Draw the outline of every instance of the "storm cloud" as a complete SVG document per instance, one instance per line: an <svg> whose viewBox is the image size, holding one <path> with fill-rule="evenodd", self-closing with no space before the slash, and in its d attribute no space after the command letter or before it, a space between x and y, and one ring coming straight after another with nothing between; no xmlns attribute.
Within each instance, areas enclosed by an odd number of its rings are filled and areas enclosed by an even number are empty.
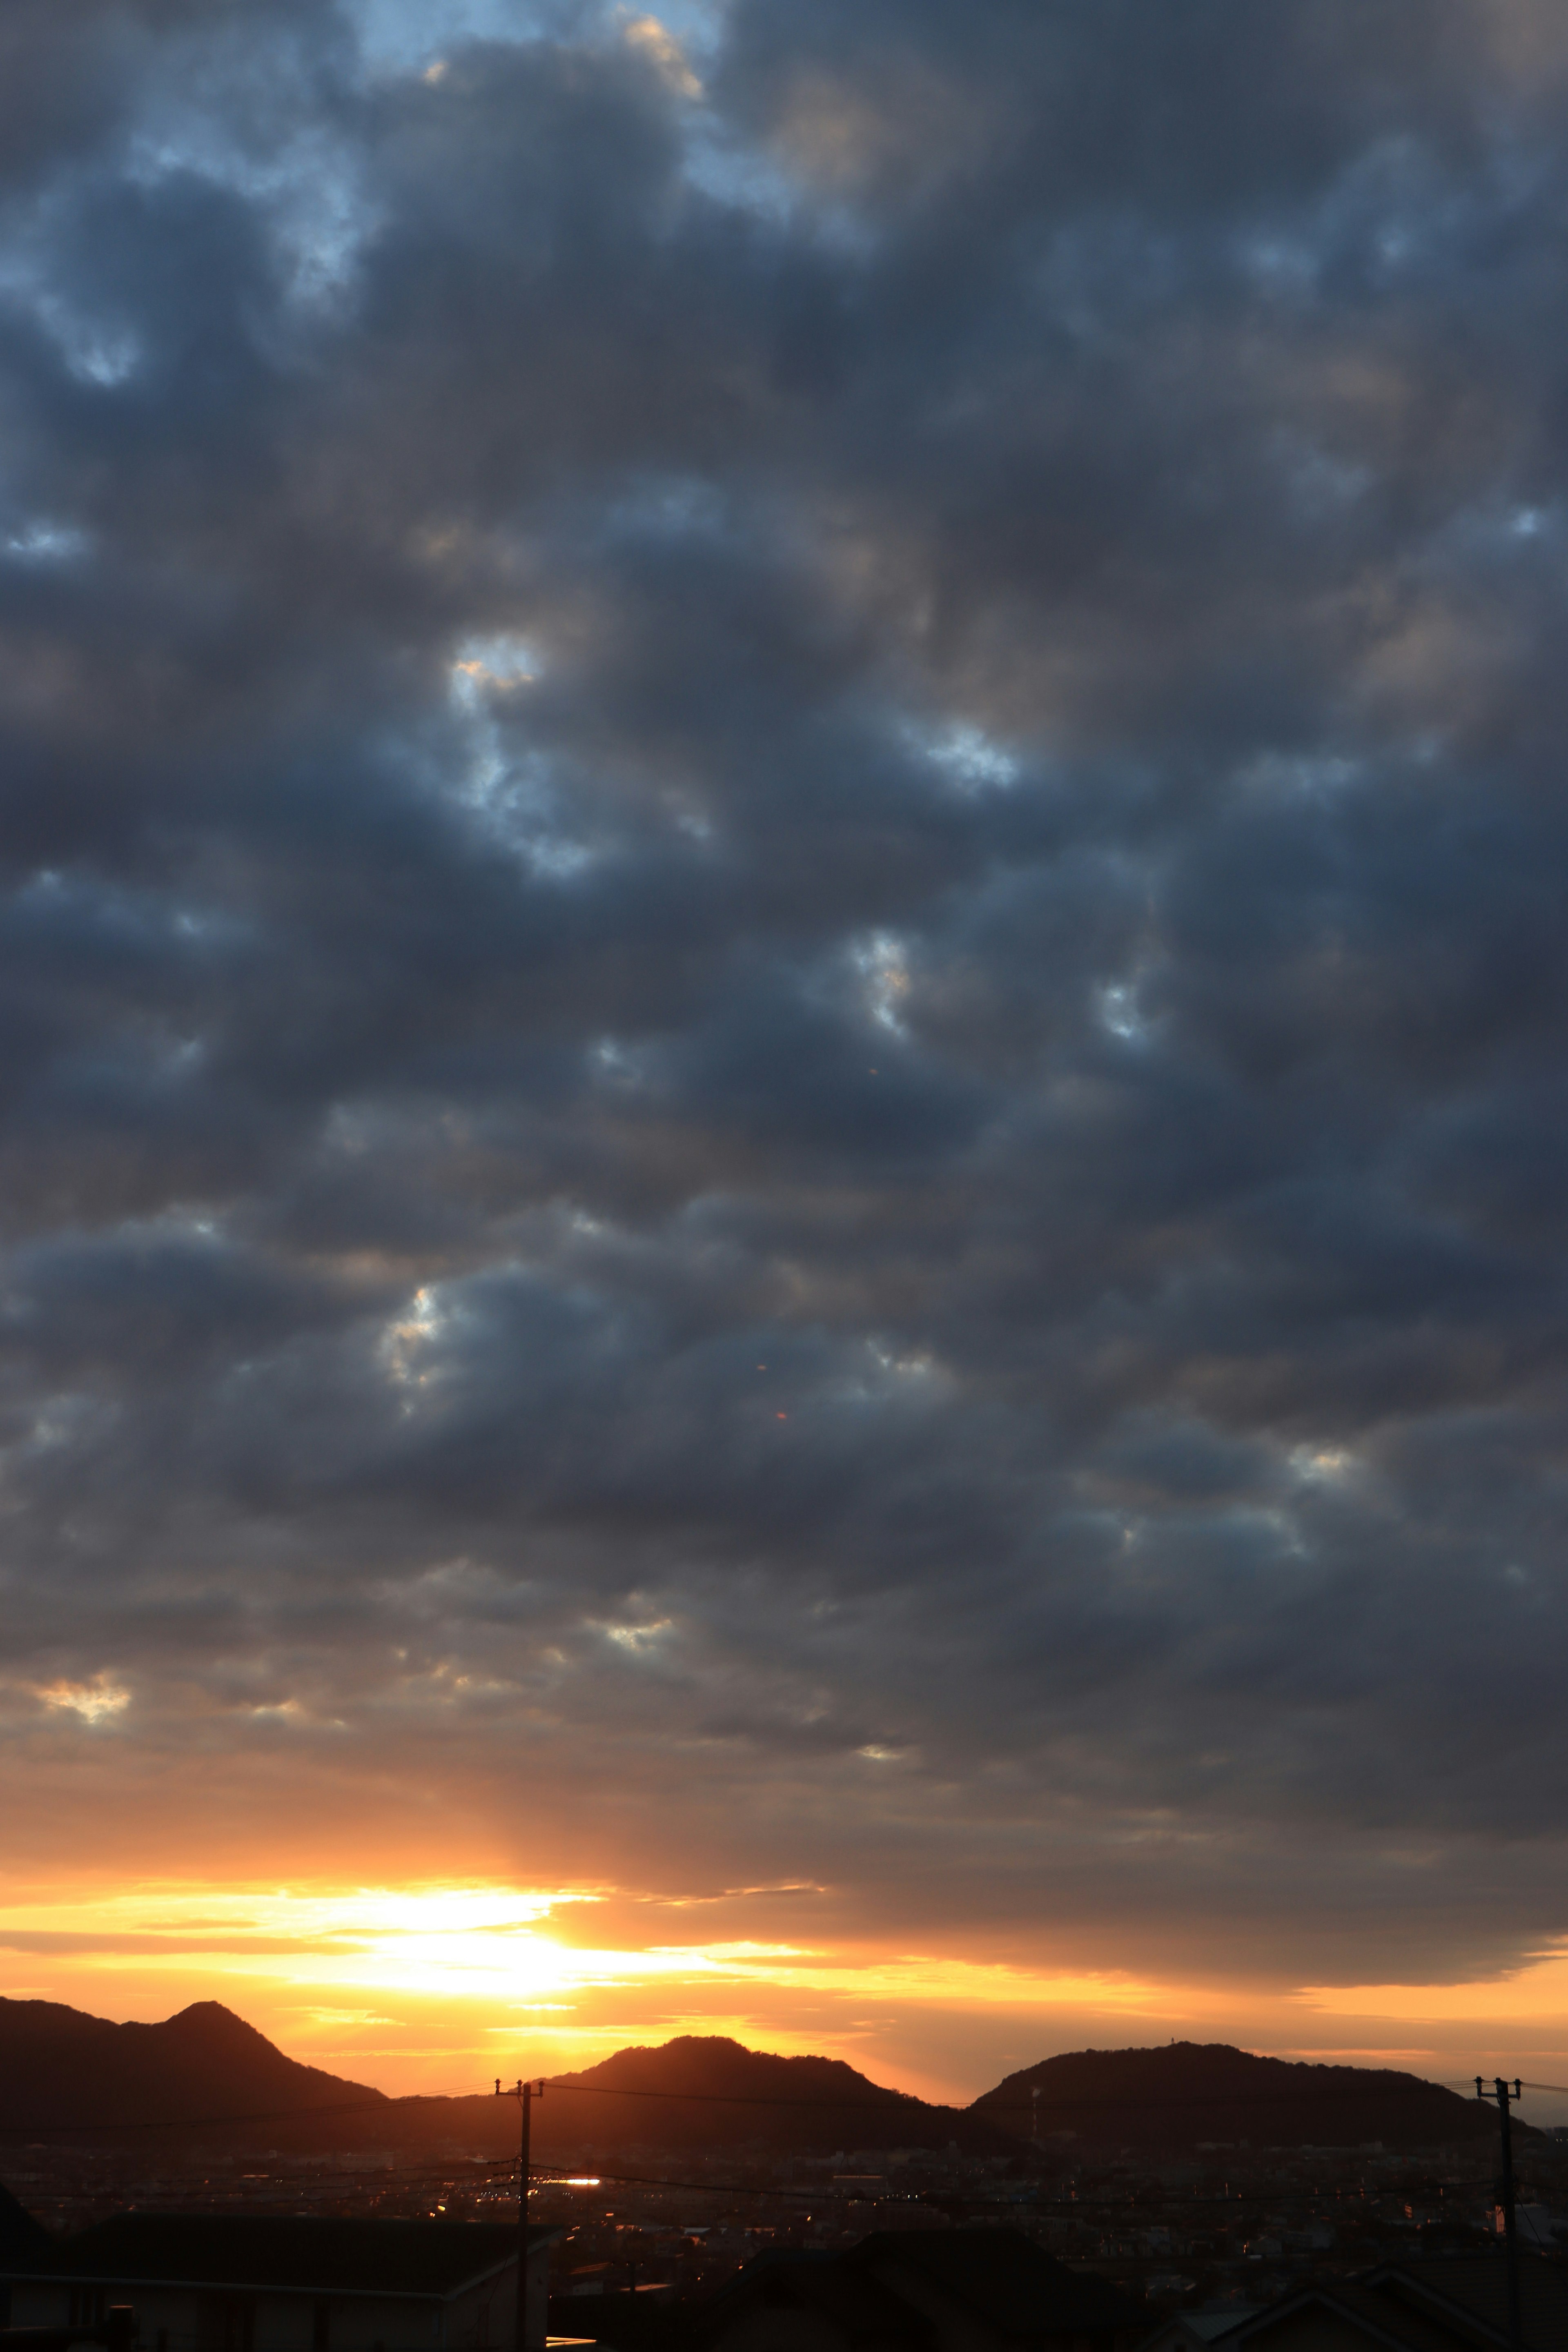
<svg viewBox="0 0 1568 2352"><path fill-rule="evenodd" d="M0 1240L5 1717L17 1851L158 1803L239 1843L306 1804L314 1824L403 1808L437 1854L444 1806L479 1822L522 1879L820 1884L841 1927L1129 1961L1205 1944L1288 1981L1495 1969L1568 1930L1562 1735L1568 810L1568 26L1553 0L745 1L685 13L104 2L12 7L0 40Z"/></svg>

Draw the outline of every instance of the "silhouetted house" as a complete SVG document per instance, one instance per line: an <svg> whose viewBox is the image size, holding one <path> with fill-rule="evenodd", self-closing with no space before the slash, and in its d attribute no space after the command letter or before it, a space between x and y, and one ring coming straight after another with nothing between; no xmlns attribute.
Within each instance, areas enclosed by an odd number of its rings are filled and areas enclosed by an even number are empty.
<svg viewBox="0 0 1568 2352"><path fill-rule="evenodd" d="M511 2352L517 2279L517 2231L508 2225L418 2221L131 2212L111 2217L65 2240L48 2242L44 2255L10 2266L11 2326L93 2327L113 2305L133 2305L142 2352ZM530 2231L527 2301L530 2344L545 2344L548 2250L561 2231L539 2228Z"/></svg>
<svg viewBox="0 0 1568 2352"><path fill-rule="evenodd" d="M12 2323L10 2280L14 2273L30 2270L51 2260L58 2242L22 2206L4 2185L0 2185L0 2327L9 2327Z"/></svg>
<svg viewBox="0 0 1568 2352"><path fill-rule="evenodd" d="M1147 2306L1100 2277L1070 2271L1012 2228L984 2228L876 2232L841 2252L777 2252L756 2256L707 2306L694 2338L710 2352L1117 2352L1147 2330Z"/></svg>
<svg viewBox="0 0 1568 2352"><path fill-rule="evenodd" d="M1509 2343L1505 2263L1500 2252L1479 2257L1438 2257L1412 2264L1382 2264L1352 2279L1331 2279L1308 2284L1242 2320L1213 2339L1213 2352L1505 2352ZM1562 2352L1568 2340L1568 2273L1553 2262L1523 2254L1520 2258L1521 2320L1526 2352ZM1177 2318L1152 2331L1138 2352L1180 2352Z"/></svg>
<svg viewBox="0 0 1568 2352"><path fill-rule="evenodd" d="M1224 2352L1223 2338L1258 2314L1261 2306L1237 2303L1217 2311L1180 2311L1164 2320L1137 2347L1137 2352Z"/></svg>

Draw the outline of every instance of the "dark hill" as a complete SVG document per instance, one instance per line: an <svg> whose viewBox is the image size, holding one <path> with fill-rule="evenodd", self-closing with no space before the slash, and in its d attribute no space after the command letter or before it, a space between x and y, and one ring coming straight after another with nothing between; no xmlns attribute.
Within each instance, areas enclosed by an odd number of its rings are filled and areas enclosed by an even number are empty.
<svg viewBox="0 0 1568 2352"><path fill-rule="evenodd" d="M211 2116L267 2116L353 2105L383 2109L392 2105L382 2094L289 2059L256 2030L216 2001L195 2003L162 2023L111 2023L58 2003L0 1998L0 2134L92 2137L109 2126L195 2125ZM361 2112L342 2117L344 2139L369 2137L372 2119Z"/></svg>
<svg viewBox="0 0 1568 2352"><path fill-rule="evenodd" d="M840 2060L758 2053L727 2038L684 2036L655 2048L628 2048L589 2068L553 2080L533 2119L535 2157L546 2165L582 2150L759 2148L801 2154L955 2144L966 2153L1033 2157L1026 2146L1037 2118L1046 2146L1185 2149L1197 2143L1405 2147L1492 2142L1497 2124L1489 2109L1405 2073L1264 2059L1225 2045L1173 2044L1156 2049L1067 2053L1013 2074L966 2109L937 2106L878 2085ZM295 2151L374 2145L411 2150L443 2146L510 2155L517 2147L515 2106L493 2096L397 2099L290 2060L232 2012L214 2002L198 2003L160 2024L113 2024L56 2003L0 2000L0 2136L93 2138L143 2126L229 2142L256 2140Z"/></svg>
<svg viewBox="0 0 1568 2352"><path fill-rule="evenodd" d="M297 2152L373 2145L405 2150L447 2146L500 2156L515 2153L519 2126L514 2103L489 2095L395 2098L290 2060L249 2025L216 2002L198 2003L161 2024L115 2024L52 2002L0 2000L0 2136L113 2140L141 2126L205 2143L258 2144ZM629 2048L591 2068L555 2079L533 2116L533 2153L544 2164L581 2147L684 2150L759 2144L771 2150L803 2153L956 2143L966 2152L1027 2155L997 2121L967 2110L937 2106L879 2087L840 2061L757 2053L722 2037L684 2037L656 2048Z"/></svg>
<svg viewBox="0 0 1568 2352"><path fill-rule="evenodd" d="M878 2085L841 2061L754 2052L728 2038L685 2036L657 2047L630 2047L588 2069L549 2078L546 2095L533 2109L531 2148L538 2163L632 2148L679 2153L752 2146L775 2153L820 2154L905 2147L943 2147L953 2141L966 2153L1015 2156L1029 2166L1032 2155L1001 2125L971 2110L934 2105ZM442 2142L510 2154L518 2141L515 2106L492 2096L466 2099L408 2099L395 2102L374 2118L374 2137L412 2146Z"/></svg>
<svg viewBox="0 0 1568 2352"><path fill-rule="evenodd" d="M1037 2114L1040 2140L1153 2150L1188 2148L1204 2142L1233 2147L1360 2146L1377 2141L1392 2148L1496 2141L1496 2112L1438 2085L1402 2072L1284 2061L1255 2055L1230 2046L1182 2042L1148 2049L1080 2052L1052 2057L1010 2075L975 2102L973 2111L1027 2139Z"/></svg>
<svg viewBox="0 0 1568 2352"><path fill-rule="evenodd" d="M909 2095L882 2089L842 2061L815 2056L786 2056L753 2051L729 2038L682 2036L658 2047L625 2049L595 2067L554 2079L535 2123L539 2146L650 2144L679 2150L758 2143L772 2151L806 2154L902 2147L942 2147L954 2141L965 2153L1022 2154L1016 2137L986 2115L928 2104Z"/></svg>

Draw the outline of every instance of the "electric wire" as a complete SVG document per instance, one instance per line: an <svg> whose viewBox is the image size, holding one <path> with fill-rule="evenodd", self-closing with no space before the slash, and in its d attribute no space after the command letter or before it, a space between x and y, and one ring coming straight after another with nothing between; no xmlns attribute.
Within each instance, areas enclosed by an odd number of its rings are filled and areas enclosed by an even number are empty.
<svg viewBox="0 0 1568 2352"><path fill-rule="evenodd" d="M836 2201L924 2204L962 2203L965 2206L1072 2215L1089 2212L1142 2213L1152 2217L1156 2208L1177 2204L1184 2210L1248 2207L1321 2206L1326 2200L1322 2193L1260 2191L1254 2195L1194 2196L1182 2191L1147 2192L1142 2199L1045 2199L1031 2197L991 2198L960 2189L941 2189L890 2195L846 2198L841 2184L809 2187L773 2187L756 2184L700 2182L652 2177L601 2173L595 2176L594 2185L642 2186L722 2195L802 2198L826 2203ZM531 2172L531 2187L572 2186L567 2179ZM1479 2180L1437 2184L1439 2200L1444 2188L1470 2189L1489 2184Z"/></svg>
<svg viewBox="0 0 1568 2352"><path fill-rule="evenodd" d="M1178 2097L1150 2098L1133 2095L1098 2095L1001 2103L988 2096L966 2108L928 2105L912 2095L889 2090L868 2099L859 2095L838 2097L781 2097L768 2095L726 2094L584 2083L567 2078L542 2078L544 2090L618 2098L641 2098L752 2107L829 2109L835 2112L871 2111L893 2104L946 2116L985 2121L997 2115L1071 2112L1091 2109L1185 2110L1218 2107L1362 2104L1370 2095L1364 2089L1246 2094L1208 2093Z"/></svg>

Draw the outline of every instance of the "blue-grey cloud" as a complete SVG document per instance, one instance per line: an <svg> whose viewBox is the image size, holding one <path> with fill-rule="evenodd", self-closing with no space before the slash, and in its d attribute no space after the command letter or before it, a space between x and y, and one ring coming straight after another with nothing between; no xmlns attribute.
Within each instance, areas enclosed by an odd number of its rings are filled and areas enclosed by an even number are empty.
<svg viewBox="0 0 1568 2352"><path fill-rule="evenodd" d="M1165 1951L1223 1918L1230 1953L1289 1974L1494 1965L1568 1925L1541 1891L1561 1822L1564 918L1563 156L1568 39L1541 5L858 6L735 0L688 57L646 21L574 10L473 39L375 48L352 9L124 5L9 21L0 289L0 1423L7 1507L8 1736L46 1780L86 1738L243 1809L310 1779L324 1814L437 1786L501 1825L519 1781L552 1787L556 1827L518 1832L517 1867L690 1875L832 1882L846 1916ZM37 1699L55 1679L111 1672L130 1700L100 1727Z"/></svg>

